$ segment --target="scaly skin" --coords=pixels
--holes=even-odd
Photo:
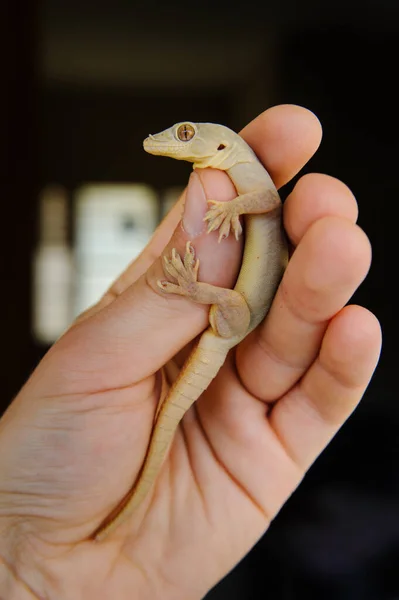
[[[288,252],[281,222],[281,201],[272,180],[252,150],[240,136],[225,126],[215,124],[182,122],[158,134],[149,136],[144,142],[144,149],[150,153],[193,162],[194,168],[212,167],[226,171],[235,186],[238,196],[228,203],[208,201],[212,205],[205,218],[208,223],[208,232],[219,229],[219,242],[233,231],[237,239],[241,233],[240,214],[245,218],[245,244],[241,268],[233,291],[197,281],[199,261],[195,259],[194,249],[188,241],[183,259],[173,250],[170,258],[164,257],[164,271],[177,282],[159,281],[158,285],[164,292],[186,296],[195,302],[210,304],[209,326],[190,355],[158,411],[145,461],[138,479],[131,491],[94,534],[95,539],[101,540],[133,512],[149,492],[161,468],[178,425],[185,413],[209,385],[225,361],[228,351],[237,344],[263,320],[269,309],[288,260]]]

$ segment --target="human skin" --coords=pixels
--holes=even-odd
[[[167,377],[173,379],[195,338],[207,324],[208,309],[183,297],[164,296],[155,283],[164,276],[160,255],[174,247],[182,253],[187,240],[195,241],[202,281],[231,288],[239,268],[242,245],[231,236],[218,245],[218,231],[206,235],[203,220],[207,207],[206,199],[229,200],[236,195],[227,174],[208,168],[191,177],[182,227],[180,221],[184,195],[159,227],[145,250],[127,269],[97,305],[84,313],[47,353],[0,421],[0,597],[9,600],[42,599],[199,600],[251,549],[300,482],[309,467],[358,405],[378,360],[382,337],[377,319],[367,309],[347,303],[368,272],[371,258],[370,242],[357,224],[357,201],[344,183],[324,174],[309,174],[300,178],[284,204],[284,225],[294,251],[266,321],[233,351],[213,383],[183,418],[169,455],[152,492],[137,512],[101,543],[89,537],[132,486],[143,461],[161,389],[161,369],[168,363]],[[278,188],[290,180],[316,151],[321,139],[321,125],[312,113],[298,106],[282,105],[265,111],[241,132],[266,167]]]

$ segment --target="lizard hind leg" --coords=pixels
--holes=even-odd
[[[238,337],[243,338],[249,330],[251,315],[249,308],[243,296],[234,290],[225,289],[221,289],[220,300],[217,304],[213,304],[210,309],[209,316],[209,322],[215,334],[223,338],[229,338]]]
[[[170,258],[163,256],[165,274],[176,280],[176,284],[166,280],[158,280],[157,284],[165,293],[185,296],[198,303],[211,305],[209,316],[209,321],[215,335],[224,338],[243,338],[248,331],[251,318],[250,310],[244,296],[237,291],[198,281],[199,260],[195,258],[195,253],[191,243],[187,241],[184,258],[180,257],[176,250],[172,249]]]

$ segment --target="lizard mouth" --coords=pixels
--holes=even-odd
[[[179,144],[172,144],[168,141],[162,141],[158,140],[153,136],[151,135],[144,140],[143,145],[145,151],[152,154],[179,154],[183,149],[185,145],[181,143]]]

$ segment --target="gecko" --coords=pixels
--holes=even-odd
[[[262,322],[268,312],[288,261],[288,246],[282,223],[282,202],[271,177],[252,149],[241,136],[226,126],[212,123],[196,123],[187,121],[178,123],[161,132],[147,137],[143,143],[145,152],[191,162],[194,169],[213,168],[225,171],[234,185],[237,196],[226,203],[208,199],[208,207],[204,219],[208,233],[219,229],[218,242],[233,234],[237,240],[244,232],[244,245],[241,266],[233,289],[221,288],[198,280],[199,262],[191,241],[187,242],[183,257],[174,248],[169,256],[163,255],[163,270],[170,280],[158,280],[157,284],[164,294],[185,296],[195,302],[209,305],[209,323],[159,407],[156,414],[145,459],[136,482],[124,499],[97,529],[93,536],[97,540],[102,540],[136,509],[151,490],[166,458],[178,426],[185,413],[207,388],[220,370],[230,350],[240,342]],[[243,217],[244,231],[240,221]]]

